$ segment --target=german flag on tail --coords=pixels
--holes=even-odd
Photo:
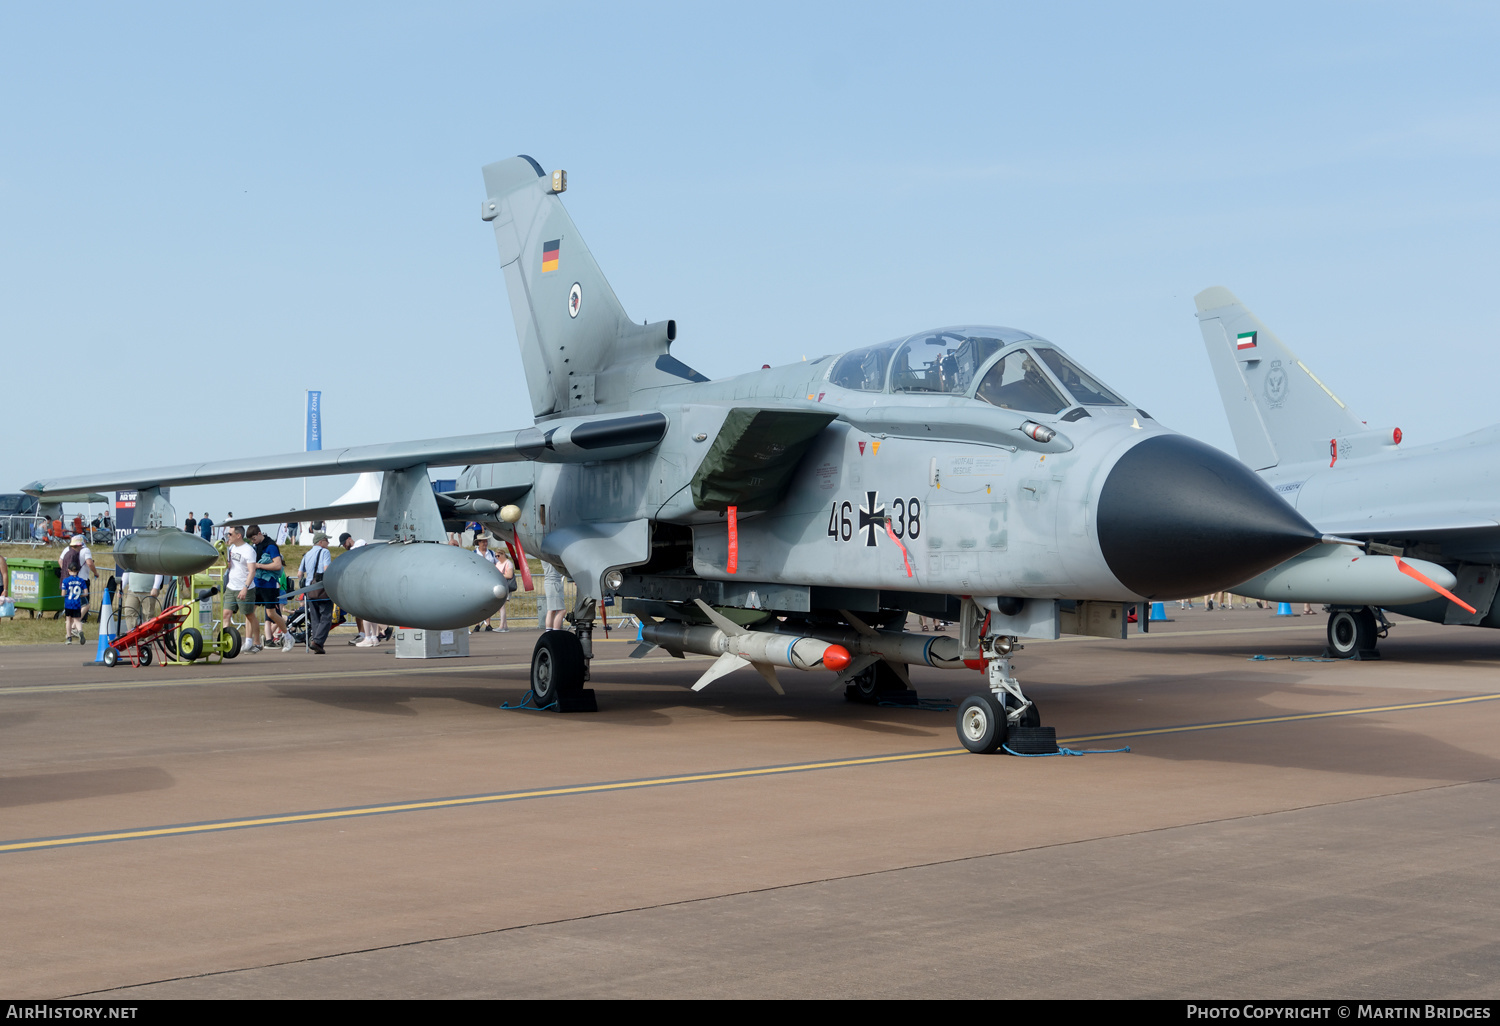
[[[552,240],[544,244],[542,271],[549,272],[557,269],[559,264],[559,258],[560,240]]]

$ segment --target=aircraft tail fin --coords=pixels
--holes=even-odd
[[[1240,459],[1256,471],[1276,466],[1328,458],[1330,439],[1364,430],[1364,425],[1320,378],[1226,288],[1214,286],[1195,295],[1198,320]]]
[[[675,333],[675,321],[642,326],[632,323],[559,200],[567,181],[562,171],[548,175],[532,157],[518,156],[483,167],[486,193],[481,216],[494,227],[533,408],[536,417],[625,405],[634,386],[680,382],[685,375],[656,369],[664,356],[668,366],[682,366],[666,355]]]

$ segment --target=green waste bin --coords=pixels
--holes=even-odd
[[[10,577],[7,594],[14,599],[16,608],[29,610],[33,617],[49,612],[62,611],[63,599],[61,592],[61,571],[57,561],[50,559],[13,558],[7,560]]]

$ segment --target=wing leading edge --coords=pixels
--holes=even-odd
[[[652,449],[663,439],[669,422],[664,414],[654,411],[636,414],[562,419],[518,430],[221,461],[77,477],[33,481],[22,490],[38,498],[64,492],[120,490],[388,471],[423,465],[435,467],[514,462],[571,463],[622,458]]]

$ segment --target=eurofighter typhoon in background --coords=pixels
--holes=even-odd
[[[1500,425],[1416,449],[1401,446],[1403,432],[1396,426],[1370,428],[1228,289],[1213,286],[1194,297],[1200,326],[1240,457],[1321,530],[1362,541],[1364,551],[1343,546],[1321,546],[1233,588],[1234,593],[1279,601],[1328,604],[1328,650],[1341,657],[1370,656],[1390,626],[1381,608],[1439,623],[1500,627],[1500,608],[1494,602],[1500,578]]]
[[[132,487],[162,532],[134,543],[161,547],[177,519],[166,499],[169,486],[379,470],[385,475],[376,514],[378,541],[336,559],[325,586],[342,608],[365,619],[434,629],[469,626],[506,600],[489,565],[445,542],[444,520],[480,518],[516,547],[566,571],[579,585],[569,630],[543,632],[532,655],[532,682],[537,702],[567,711],[595,707],[588,681],[593,629],[603,599],[615,595],[642,618],[640,655],[652,647],[718,656],[696,687],[738,667],[755,667],[779,691],[774,667],[833,669],[851,700],[909,696],[909,665],[982,670],[989,688],[962,704],[959,737],[973,751],[996,751],[1014,725],[1037,726],[1040,717],[1011,672],[1019,638],[1056,638],[1062,632],[1124,637],[1128,604],[1225,589],[1319,544],[1320,534],[1244,465],[1208,446],[1165,429],[1043,338],[1010,327],[943,327],[800,363],[711,382],[671,354],[676,322],[633,323],[613,293],[559,199],[567,179],[522,156],[485,166],[482,215],[495,232],[535,417],[535,425],[502,432],[33,483],[28,492]],[[916,635],[903,630],[909,612],[957,621],[959,637]],[[428,467],[463,466],[455,492],[433,495]],[[181,559],[169,568],[137,556],[142,571],[186,573]],[[370,515],[353,507],[323,514]]]

